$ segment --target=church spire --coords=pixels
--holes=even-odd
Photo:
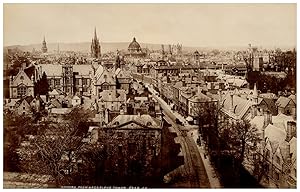
[[[253,96],[254,102],[257,103],[258,103],[258,93],[256,83],[254,83]]]
[[[94,29],[94,40],[98,40],[97,39],[96,26]]]
[[[101,54],[101,47],[99,41],[99,39],[97,37],[96,26],[94,29],[94,38],[92,38],[91,49],[91,56],[94,58],[100,58]]]

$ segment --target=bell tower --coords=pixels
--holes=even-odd
[[[63,91],[64,93],[73,95],[73,66],[71,65],[65,64],[67,65],[63,65],[62,68],[63,84]]]

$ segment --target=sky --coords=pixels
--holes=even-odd
[[[47,43],[63,43],[90,42],[93,36],[95,26],[100,42],[130,42],[135,36],[138,42],[147,43],[172,44],[182,43],[185,46],[246,46],[250,43],[257,46],[296,46],[296,4],[4,4],[4,46],[13,45],[24,45],[41,43],[45,35]]]

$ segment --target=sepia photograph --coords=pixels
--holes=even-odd
[[[82,189],[189,189],[193,188],[220,189],[245,189],[249,188],[297,189],[296,67],[297,57],[297,3],[125,3],[3,3],[3,189],[41,188]]]

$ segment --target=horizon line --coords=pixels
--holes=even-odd
[[[250,43],[244,44],[246,45],[201,45],[185,45],[181,43],[177,42],[178,43],[157,43],[141,42],[137,42],[140,44],[144,44],[163,45],[175,45],[179,44],[183,46],[184,47],[188,47],[193,48],[191,47],[200,48],[218,48],[218,47],[222,48],[247,47],[251,44],[251,46],[255,47],[259,47],[266,48],[264,47],[271,48],[269,47],[279,48],[283,47],[285,48],[289,47],[290,48],[297,48],[297,45],[257,45]],[[88,41],[74,42],[48,42],[46,41],[47,44],[73,44],[88,43],[92,43]],[[30,43],[28,44],[17,44],[3,45],[3,48],[15,46],[29,46],[41,44],[43,43]],[[120,42],[112,41],[100,41],[100,46],[102,42],[103,43],[126,43],[130,44],[132,42],[130,41],[118,41]]]

